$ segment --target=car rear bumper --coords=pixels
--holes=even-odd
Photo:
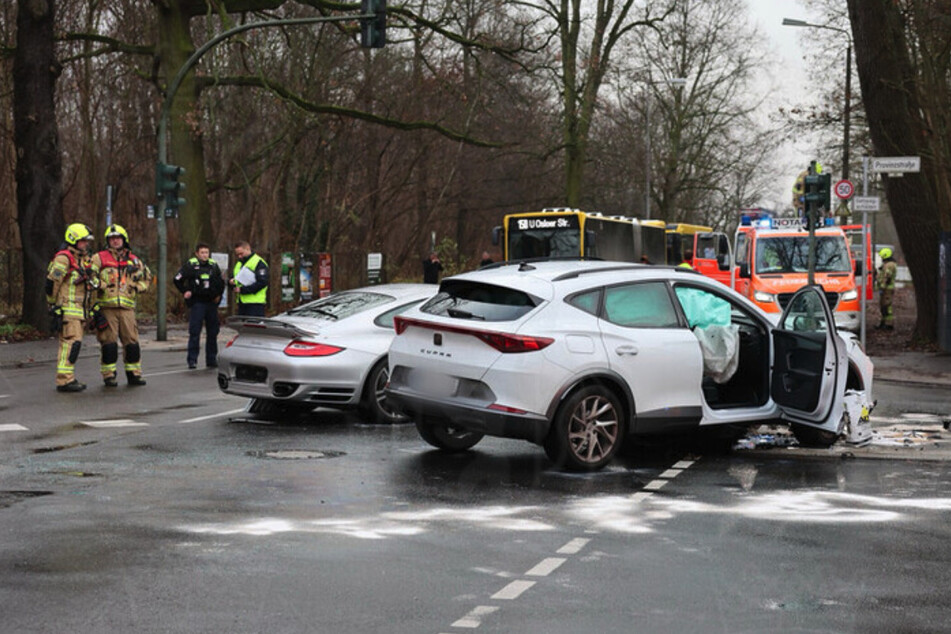
[[[521,414],[491,410],[481,404],[472,406],[457,402],[449,403],[429,398],[406,389],[395,388],[391,386],[386,391],[387,403],[412,419],[430,422],[448,422],[471,431],[498,437],[528,440],[540,445],[547,437],[550,424],[547,418],[531,414]]]

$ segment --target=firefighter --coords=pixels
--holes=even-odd
[[[89,228],[81,223],[73,223],[67,227],[65,234],[65,244],[49,264],[45,288],[47,301],[50,307],[51,330],[59,336],[59,351],[57,361],[56,390],[62,392],[79,392],[87,387],[75,378],[74,367],[80,353],[87,314],[86,305],[87,291],[91,289],[95,280],[91,270],[88,251],[93,237]]]
[[[117,366],[120,340],[123,346],[123,362],[128,385],[133,386],[146,385],[141,369],[141,352],[135,316],[137,294],[147,291],[151,282],[151,273],[143,261],[131,253],[128,233],[121,225],[113,224],[106,229],[105,236],[107,248],[95,254],[92,259],[92,269],[98,280],[99,287],[94,312],[94,320],[101,349],[101,371],[105,387],[117,387]]]
[[[218,305],[224,292],[225,284],[219,266],[210,256],[210,248],[208,244],[198,243],[195,250],[195,255],[184,264],[173,279],[174,284],[183,295],[189,310],[189,338],[187,350],[187,363],[190,370],[196,368],[200,347],[200,337],[203,324],[206,330],[206,340],[205,353],[206,367],[217,367],[217,338],[220,328],[218,316]]]
[[[893,257],[892,248],[884,247],[878,252],[883,262],[878,270],[876,283],[880,291],[880,306],[881,320],[876,329],[883,330],[894,330],[894,317],[893,302],[897,265]]]

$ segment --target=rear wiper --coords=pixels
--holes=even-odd
[[[468,311],[463,310],[455,308],[449,308],[447,311],[450,316],[458,318],[470,319],[479,320],[485,321],[485,317],[481,315],[474,314]]]

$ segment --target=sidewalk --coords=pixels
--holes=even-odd
[[[10,343],[0,343],[0,369],[16,368],[30,365],[57,361],[58,345],[56,338],[51,338],[38,341]],[[140,343],[144,354],[151,350],[181,351],[183,363],[188,340],[187,324],[167,324],[165,341],[156,341],[156,329],[155,325],[140,327],[139,333]],[[79,358],[99,357],[99,346],[93,334],[85,334]],[[222,324],[218,339],[220,350],[234,336],[235,332]],[[203,331],[202,342],[205,338]]]

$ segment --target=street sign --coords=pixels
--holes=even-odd
[[[920,172],[920,156],[907,156],[903,157],[874,157],[870,158],[870,171],[880,173],[891,173]]]
[[[851,181],[843,179],[836,183],[834,188],[836,196],[843,200],[846,200],[852,197],[854,193],[854,187]]]
[[[853,210],[860,212],[876,212],[880,211],[880,198],[873,196],[858,196],[853,199]]]

